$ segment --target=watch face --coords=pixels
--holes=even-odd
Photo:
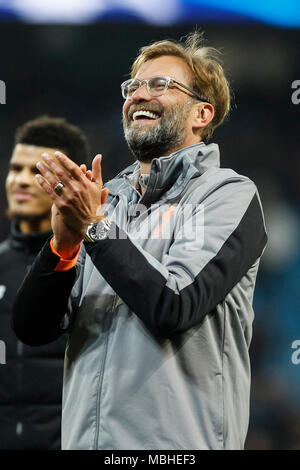
[[[90,227],[89,234],[92,238],[97,238],[97,224],[94,224]]]
[[[90,225],[87,231],[88,238],[90,238],[92,242],[93,241],[98,241],[103,239],[107,237],[107,235],[110,225],[109,223],[100,221],[99,223],[95,222],[90,224]]]

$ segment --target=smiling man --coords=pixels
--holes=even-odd
[[[185,43],[161,41],[142,48],[132,68],[132,77],[120,86],[124,97],[123,118],[125,137],[136,161],[103,187],[100,155],[95,156],[89,178],[62,153],[56,153],[56,160],[46,152],[37,166],[41,174],[35,177],[54,203],[52,225],[54,236],[43,248],[23,283],[15,302],[13,326],[20,340],[36,346],[52,341],[67,330],[69,337],[65,360],[62,449],[243,449],[249,417],[250,371],[248,348],[251,340],[253,315],[252,298],[260,257],[267,242],[261,206],[255,185],[246,177],[220,167],[218,145],[207,142],[214,130],[224,119],[230,107],[229,87],[222,67],[216,58],[216,51],[203,47],[201,37],[197,32],[190,35]],[[31,294],[33,288],[39,293],[38,299]]]
[[[123,97],[126,99],[123,111],[123,119],[125,135],[129,147],[136,158],[143,163],[150,163],[155,158],[172,153],[181,148],[199,142],[201,131],[214,117],[214,107],[205,99],[201,98],[200,94],[185,85],[191,81],[191,73],[181,57],[163,56],[143,63],[139,69],[136,63],[137,74],[134,78],[122,84]],[[227,95],[228,101],[222,104],[229,107],[229,95]],[[178,77],[178,80],[170,79],[169,74],[173,77]],[[151,78],[143,82],[145,76]],[[223,109],[224,115],[229,109]],[[168,93],[161,92],[168,89]],[[147,86],[141,86],[144,82]],[[225,92],[229,93],[228,87]],[[192,107],[195,112],[191,113]]]
[[[37,172],[36,163],[40,160],[42,152],[46,152],[53,156],[56,150],[62,150],[76,162],[87,162],[88,152],[86,140],[81,131],[61,118],[54,118],[43,116],[22,125],[16,132],[14,146],[6,179],[6,187],[8,206],[8,215],[11,221],[11,232],[9,238],[0,244],[0,283],[1,287],[0,306],[0,327],[1,337],[6,343],[6,366],[0,368],[0,450],[33,449],[60,449],[61,398],[63,358],[66,338],[62,337],[52,345],[35,348],[23,345],[15,336],[10,327],[11,308],[18,287],[40,249],[51,234],[51,212],[52,200],[38,184],[35,178]]]
[[[52,201],[46,193],[36,184],[35,175],[38,171],[36,165],[44,151],[53,156],[56,149],[22,143],[18,143],[15,147],[10,161],[9,170],[6,180],[6,189],[8,204],[8,214],[9,218],[18,222],[20,232],[24,234],[30,233],[43,232],[51,229],[51,213]]]

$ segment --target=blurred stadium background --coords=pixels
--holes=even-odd
[[[0,79],[6,83],[6,104],[0,107],[0,163],[1,175],[0,198],[0,240],[8,234],[9,224],[5,216],[6,202],[4,184],[16,127],[39,115],[63,116],[83,129],[90,140],[92,156],[99,152],[103,153],[104,180],[112,177],[132,160],[122,135],[120,83],[128,77],[130,66],[140,47],[152,41],[165,38],[179,39],[197,26],[204,30],[207,43],[222,50],[224,63],[230,79],[234,94],[230,118],[216,131],[212,140],[220,145],[223,167],[230,167],[254,180],[260,191],[264,207],[269,238],[269,244],[262,261],[254,302],[256,314],[251,352],[253,372],[250,427],[246,444],[246,449],[300,449],[300,365],[292,363],[292,343],[300,338],[300,105],[300,92],[292,98],[294,81],[300,79],[299,51],[300,5],[298,0],[273,1],[197,0],[91,0],[83,2],[79,0],[20,0],[0,1]]]

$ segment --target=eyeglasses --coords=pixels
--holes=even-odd
[[[127,80],[121,84],[122,95],[125,100],[132,98],[137,89],[141,87],[145,82],[148,93],[152,97],[157,97],[162,95],[166,92],[170,85],[174,83],[178,85],[193,94],[198,100],[210,103],[208,100],[201,96],[195,91],[178,81],[172,78],[163,76],[156,76],[148,79],[140,80],[136,78]]]

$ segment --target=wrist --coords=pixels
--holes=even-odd
[[[62,259],[70,260],[75,257],[76,253],[77,254],[81,244],[81,240],[77,242],[71,243],[68,242],[67,245],[64,241],[63,243],[58,240],[54,236],[52,239],[52,245],[54,249]]]

